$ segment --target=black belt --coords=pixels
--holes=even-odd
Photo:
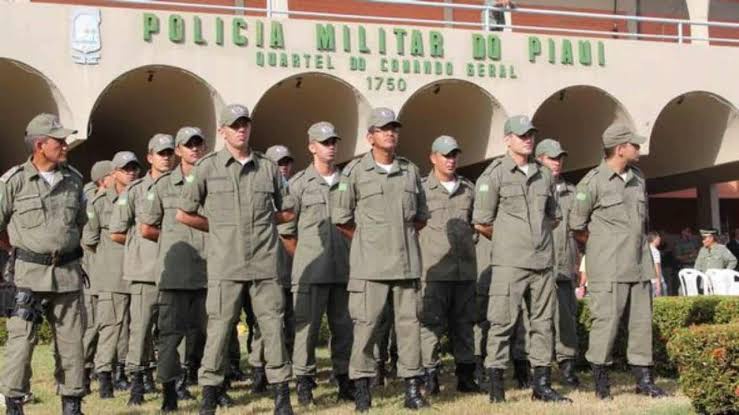
[[[83,256],[83,252],[81,248],[78,248],[73,251],[65,253],[40,254],[24,250],[20,248],[16,248],[15,251],[16,259],[26,262],[51,266],[61,266],[76,260]]]

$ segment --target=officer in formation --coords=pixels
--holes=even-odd
[[[708,269],[735,269],[737,265],[737,259],[725,245],[718,243],[717,238],[719,232],[715,229],[701,229],[700,233],[702,240],[702,246],[699,252],[694,265],[695,269],[705,273]]]
[[[0,177],[0,223],[17,255],[17,305],[8,324],[10,334],[0,387],[10,414],[22,414],[30,378],[29,363],[35,329],[44,315],[57,330],[57,378],[65,414],[81,414],[81,397],[89,391],[89,373],[83,367],[93,354],[102,398],[113,397],[113,365],[126,356],[133,383],[129,405],[143,402],[143,375],[152,356],[150,341],[155,321],[158,326],[158,379],[163,387],[162,412],[177,411],[178,400],[193,398],[187,390],[187,375],[200,366],[198,381],[204,387],[200,414],[214,414],[217,407],[234,404],[226,395],[227,351],[243,308],[254,315],[254,364],[260,365],[275,393],[275,414],[291,414],[288,383],[294,369],[299,404],[312,405],[316,371],[315,347],[322,315],[326,312],[331,332],[331,355],[339,400],[354,400],[357,412],[371,409],[371,379],[378,376],[374,353],[382,338],[383,317],[389,319],[398,332],[398,376],[405,379],[405,406],[413,410],[427,406],[421,386],[431,395],[439,393],[440,337],[449,335],[455,360],[458,392],[480,392],[482,356],[490,382],[490,402],[505,401],[503,375],[518,335],[530,344],[521,348],[533,365],[533,399],[570,402],[551,387],[551,362],[556,357],[565,384],[579,386],[574,370],[577,341],[573,275],[577,261],[575,239],[586,245],[593,323],[587,359],[592,365],[597,397],[610,399],[607,371],[619,322],[627,314],[629,335],[628,358],[636,376],[637,392],[657,398],[666,394],[652,382],[651,280],[654,269],[644,235],[647,212],[644,178],[635,166],[644,138],[618,123],[604,132],[605,161],[585,176],[576,189],[560,177],[566,153],[556,141],[546,138],[534,149],[535,128],[527,116],[510,117],[504,125],[506,155],[492,161],[474,185],[456,173],[461,147],[452,136],[440,136],[431,145],[432,172],[423,180],[414,164],[396,154],[401,124],[391,109],[373,109],[366,136],[373,150],[339,170],[334,163],[340,137],[331,123],[319,121],[308,129],[308,149],[313,158],[311,165],[287,181],[292,157],[284,146],[272,147],[266,157],[248,147],[252,123],[246,107],[229,104],[219,116],[225,148],[205,156],[205,138],[197,127],[182,127],[175,138],[159,133],[150,140],[148,160],[152,167],[145,177],[137,180],[142,165],[131,151],[122,151],[93,167],[84,199],[81,175],[66,164],[66,131],[52,115],[42,114],[30,122],[25,138],[33,157]],[[733,268],[737,260],[715,241],[715,231],[707,230],[696,267]],[[286,300],[294,306],[296,330],[292,360],[286,345],[289,334]],[[82,264],[95,284],[85,292],[83,308],[80,242],[87,250]],[[122,340],[129,312],[134,314],[130,343]],[[173,167],[175,153],[182,163]],[[289,268],[290,281],[281,280]],[[97,354],[92,338],[98,334]]]
[[[588,172],[577,186],[575,199],[570,216],[570,227],[579,241],[585,244],[585,263],[587,271],[591,313],[593,317],[586,357],[592,368],[597,398],[605,400],[611,399],[607,368],[612,362],[612,351],[621,321],[625,319],[628,332],[627,358],[636,379],[636,392],[653,397],[665,396],[665,392],[654,384],[651,369],[653,365],[652,340],[652,279],[656,278],[655,269],[646,237],[646,225],[648,217],[648,207],[645,180],[641,172],[635,165],[639,159],[639,148],[647,139],[638,135],[627,126],[617,123],[610,126],[603,134],[604,158],[600,165]]]

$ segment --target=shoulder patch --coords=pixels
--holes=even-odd
[[[351,172],[361,160],[361,158],[356,158],[352,160],[342,169],[342,175],[347,176],[349,176]]]
[[[288,184],[292,184],[295,182],[296,182],[305,175],[305,170],[301,170],[295,174],[288,180]]]
[[[590,180],[599,173],[597,167],[592,169],[581,179],[581,183],[585,184],[589,184]]]
[[[583,192],[577,192],[575,198],[580,201],[583,201],[587,199],[588,195],[587,193]]]
[[[6,182],[13,176],[22,170],[22,165],[18,165],[13,167],[7,171],[1,176],[0,177],[0,181],[2,182]]]
[[[214,157],[218,154],[216,153],[218,152],[212,151],[196,161],[195,165],[198,166],[204,162],[204,161]]]

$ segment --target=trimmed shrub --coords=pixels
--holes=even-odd
[[[739,414],[739,322],[730,324],[698,326],[677,330],[668,344],[669,353],[676,363],[680,373],[680,385],[682,390],[691,400],[694,407],[698,413],[717,414]]]

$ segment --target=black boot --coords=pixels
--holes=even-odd
[[[202,400],[201,405],[199,409],[199,415],[215,415],[217,407],[217,402],[220,391],[218,386],[203,386],[202,391]]]
[[[580,381],[576,374],[576,363],[574,359],[567,359],[569,360],[564,360],[559,363],[559,366],[563,383],[574,388],[580,387]]]
[[[438,376],[438,368],[427,368],[425,376],[425,388],[426,394],[434,396],[439,394],[440,390]]]
[[[298,402],[300,405],[307,406],[313,403],[313,396],[312,392],[313,388],[313,384],[312,380],[310,376],[298,376],[296,383],[296,390],[298,398]]]
[[[101,372],[98,374],[99,390],[99,395],[100,399],[110,399],[114,397],[114,389],[112,380],[112,376],[111,372]]]
[[[267,382],[266,373],[264,367],[253,367],[253,376],[251,392],[255,394],[261,394],[267,392]]]
[[[514,370],[514,378],[516,381],[519,389],[527,389],[530,387],[531,379],[531,371],[530,364],[528,360],[513,360]]]
[[[654,383],[650,367],[646,366],[632,366],[632,372],[636,379],[636,393],[639,394],[646,395],[653,398],[660,398],[668,396],[668,394]]]
[[[138,406],[143,404],[144,400],[144,385],[143,381],[144,375],[142,371],[136,371],[131,376],[130,397],[128,401],[128,406]]]
[[[457,377],[457,391],[464,393],[480,393],[483,391],[475,381],[475,364],[471,363],[466,364],[458,364],[455,373]]]
[[[338,386],[338,392],[337,401],[354,401],[354,396],[355,392],[353,382],[349,379],[347,374],[343,374],[341,375],[336,375],[336,382]]]
[[[83,378],[84,394],[86,395],[91,394],[91,379],[92,369],[90,368],[84,368]]]
[[[289,382],[284,382],[274,385],[274,403],[275,407],[274,412],[275,415],[292,415],[293,413],[292,407],[290,401]]]
[[[24,415],[23,402],[22,398],[13,398],[5,397],[6,415]]]
[[[505,402],[504,370],[491,368],[492,369],[488,369],[489,387],[489,399],[491,403]]]
[[[62,415],[84,415],[81,410],[81,401],[82,401],[81,397],[67,396],[62,396],[61,401],[62,399]]]
[[[354,380],[355,392],[355,412],[368,412],[372,405],[371,391],[370,386],[370,378],[363,378]]]
[[[162,399],[161,412],[172,412],[177,411],[178,407],[178,394],[176,388],[176,381],[170,381],[162,384]]]
[[[186,379],[186,385],[189,386],[196,386],[198,383],[198,367],[189,365],[184,368],[183,369],[185,373]]]
[[[130,388],[130,384],[126,375],[125,370],[125,363],[119,363],[115,365],[115,373],[113,383],[115,390],[127,390]]]
[[[474,376],[477,384],[481,386],[485,382],[486,378],[486,369],[485,369],[482,356],[476,356],[475,358],[476,362],[475,363]]]
[[[219,388],[219,393],[217,399],[217,406],[225,408],[229,408],[235,406],[235,402],[227,393],[228,388],[224,382]]]
[[[157,392],[156,385],[154,378],[154,369],[147,369],[144,373],[143,381],[144,389],[144,394],[149,394]]]
[[[230,363],[230,367],[229,372],[227,376],[230,381],[235,382],[242,382],[247,380],[247,375],[241,370],[240,365],[238,361],[234,361]]]
[[[547,366],[543,366],[539,367],[534,367],[534,378],[532,400],[539,400],[547,402],[572,402],[572,400],[560,394],[551,387],[551,368]]]
[[[179,400],[193,400],[194,396],[191,394],[187,388],[187,371],[177,379],[175,386],[178,401]]]
[[[380,387],[384,387],[386,382],[386,376],[387,376],[385,364],[384,362],[377,362],[375,369],[376,374],[374,378],[372,378],[371,385],[372,388]]]
[[[610,387],[608,375],[608,370],[606,366],[592,364],[593,380],[594,380],[596,397],[601,400],[611,400]]]
[[[421,388],[423,381],[421,377],[405,378],[405,396],[404,407],[410,409],[418,409],[429,406],[428,402],[424,398],[421,393]]]

